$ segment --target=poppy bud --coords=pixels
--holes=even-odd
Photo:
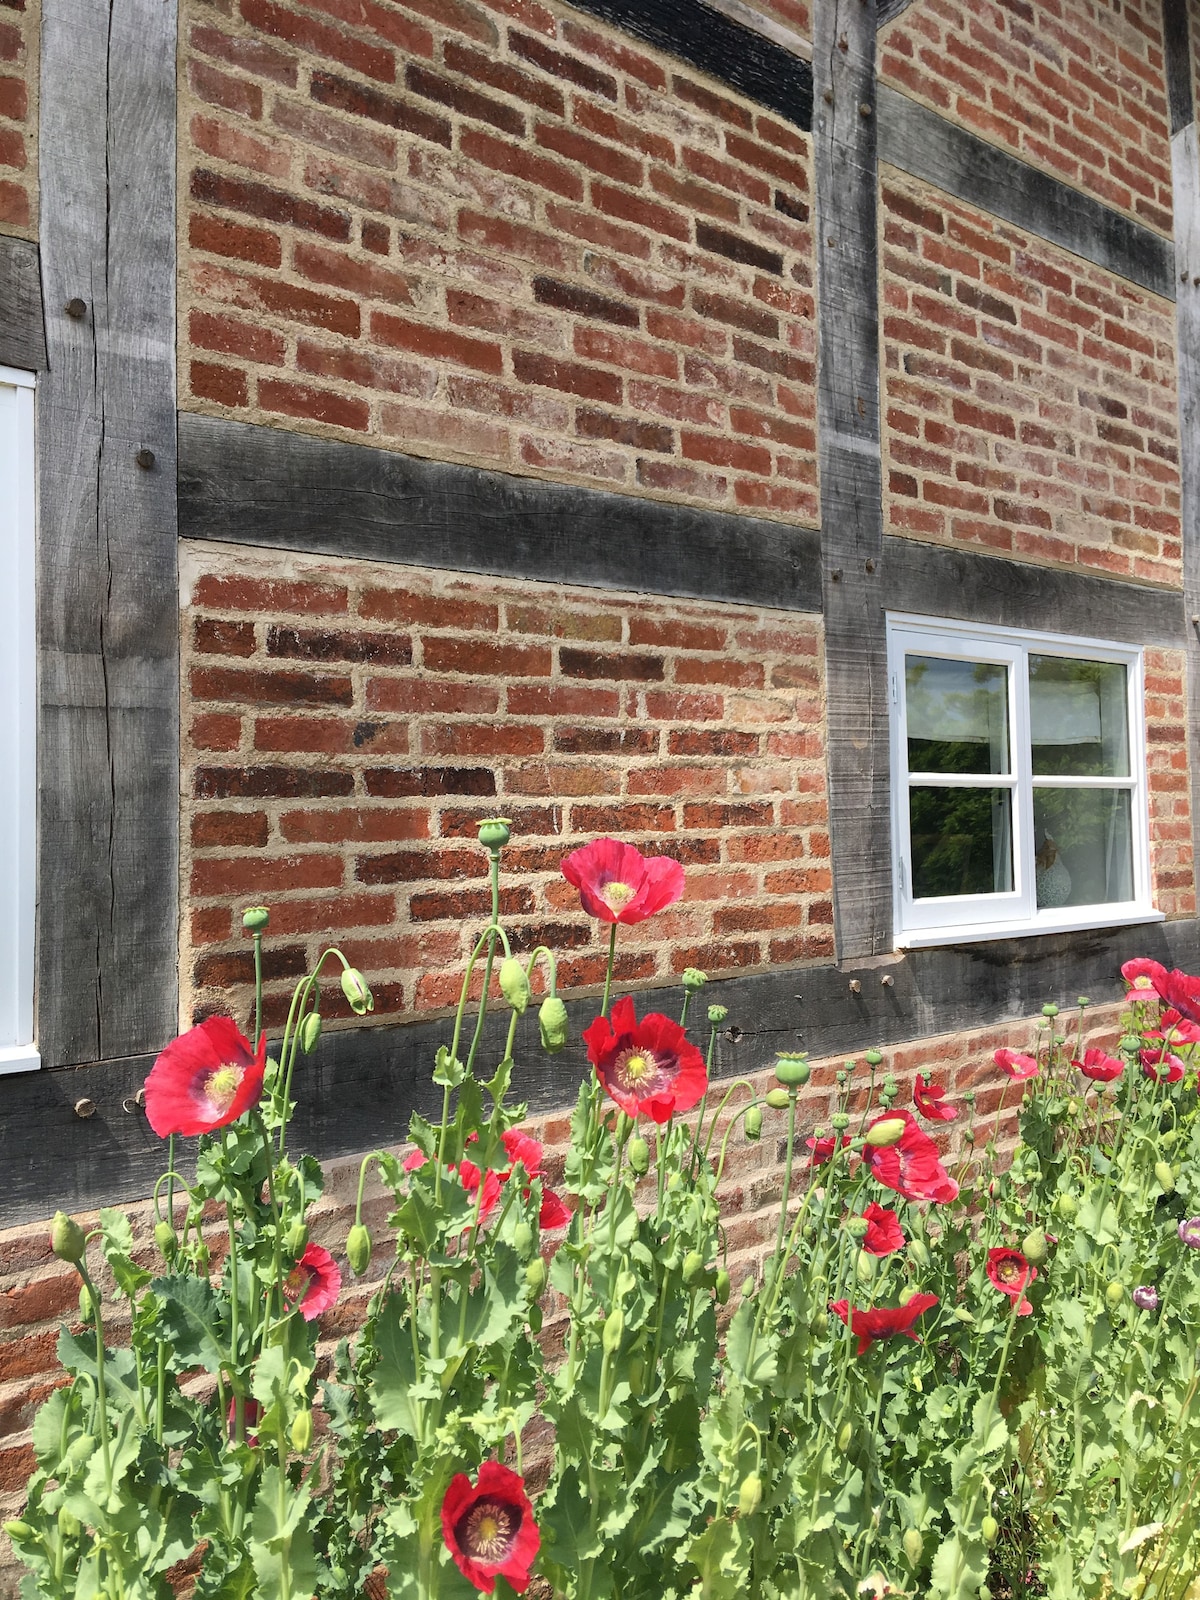
[[[650,1160],[650,1153],[647,1141],[639,1136],[635,1136],[628,1141],[627,1154],[630,1166],[636,1175],[641,1176],[647,1172]]]
[[[527,1324],[531,1333],[536,1335],[540,1333],[543,1323],[543,1312],[541,1306],[536,1300],[528,1305],[526,1313]]]
[[[762,1480],[758,1473],[752,1473],[745,1478],[740,1487],[738,1497],[738,1512],[740,1516],[748,1517],[756,1511],[762,1499]]]
[[[729,1301],[731,1290],[731,1278],[729,1273],[725,1268],[721,1268],[716,1272],[714,1291],[718,1304],[724,1306]]]
[[[877,1264],[877,1258],[868,1251],[863,1250],[858,1253],[856,1261],[856,1276],[861,1285],[868,1286],[874,1281]]]
[[[63,1506],[58,1512],[58,1526],[61,1535],[68,1539],[73,1539],[79,1534],[81,1525],[77,1517]]]
[[[1107,1286],[1105,1292],[1105,1301],[1110,1308],[1115,1309],[1120,1305],[1124,1297],[1125,1290],[1122,1282],[1118,1280],[1111,1280]]]
[[[845,1226],[851,1238],[858,1240],[864,1238],[869,1230],[869,1224],[867,1219],[861,1216],[857,1216],[850,1219]]]
[[[299,1028],[299,1040],[300,1046],[305,1055],[313,1054],[321,1037],[322,1021],[320,1013],[314,1010],[308,1013],[303,1019]]]
[[[53,1253],[62,1260],[78,1265],[83,1260],[86,1249],[86,1236],[82,1227],[63,1211],[59,1210],[54,1216],[51,1234],[51,1245]]]
[[[624,1331],[624,1317],[621,1309],[615,1309],[605,1318],[602,1333],[602,1348],[605,1353],[612,1354],[619,1350]]]
[[[953,1315],[955,1320],[964,1325],[973,1326],[975,1321],[974,1316],[964,1307],[960,1306],[955,1308]]]
[[[1154,1286],[1148,1285],[1143,1285],[1135,1288],[1132,1293],[1132,1300],[1139,1309],[1146,1311],[1156,1311],[1159,1304],[1159,1296]]]
[[[26,1523],[19,1519],[10,1519],[3,1524],[3,1530],[10,1540],[20,1540],[34,1537],[34,1530]]]
[[[302,1453],[308,1450],[312,1443],[313,1431],[313,1422],[311,1409],[306,1406],[298,1412],[293,1420],[290,1432],[292,1446],[297,1451]]]
[[[348,967],[342,969],[341,986],[344,994],[355,1014],[360,1016],[374,1010],[374,1000],[370,990],[361,972],[354,968]]]
[[[544,1259],[539,1255],[533,1258],[527,1265],[525,1271],[525,1283],[530,1296],[535,1299],[541,1294],[546,1282],[546,1267]]]
[[[792,1087],[806,1084],[810,1075],[810,1068],[806,1057],[802,1054],[789,1053],[780,1055],[777,1059],[775,1073],[778,1082],[786,1087]]]
[[[170,1263],[173,1259],[178,1248],[178,1239],[171,1222],[163,1218],[155,1225],[154,1232],[155,1242],[165,1262]]]
[[[809,1325],[810,1331],[815,1338],[823,1338],[828,1331],[830,1324],[828,1313],[822,1310],[817,1312],[813,1317]]]
[[[708,980],[706,973],[699,969],[687,967],[682,974],[682,985],[686,992],[690,994],[697,993],[704,987]]]
[[[568,1041],[568,1015],[565,1005],[557,995],[552,994],[544,999],[538,1013],[539,1031],[542,1048],[549,1053],[557,1053],[565,1047]]]
[[[1078,1116],[1082,1107],[1080,1101],[1074,1098],[1070,1098],[1067,1103],[1067,1112],[1070,1117]]]
[[[496,817],[482,820],[478,826],[478,838],[480,843],[491,851],[498,851],[509,842],[511,835],[511,823],[510,819]]]
[[[886,1148],[898,1143],[903,1137],[907,1128],[906,1120],[900,1117],[884,1118],[867,1130],[865,1136],[866,1143],[875,1148]]]
[[[999,1533],[999,1525],[995,1517],[989,1514],[983,1517],[981,1524],[981,1532],[985,1543],[989,1546],[994,1545]]]
[[[262,906],[249,908],[243,913],[243,927],[253,932],[260,932],[266,927],[269,921],[269,912],[267,908]]]
[[[356,1223],[351,1228],[347,1237],[346,1249],[348,1262],[355,1276],[360,1277],[365,1273],[370,1263],[373,1247],[371,1236],[366,1226],[361,1223]]]
[[[1023,1240],[1021,1250],[1027,1261],[1034,1265],[1039,1264],[1045,1260],[1048,1254],[1048,1242],[1047,1235],[1041,1230],[1032,1230]]]
[[[852,1441],[854,1432],[852,1423],[848,1420],[842,1424],[838,1432],[836,1442],[838,1451],[841,1455],[846,1453]]]
[[[915,1266],[924,1267],[929,1264],[930,1256],[928,1248],[924,1241],[918,1238],[914,1238],[909,1241],[907,1248],[907,1254]]]
[[[1067,1191],[1059,1195],[1055,1204],[1055,1208],[1059,1216],[1066,1220],[1070,1220],[1076,1216],[1078,1211],[1078,1204],[1074,1196]]]
[[[698,1284],[704,1273],[705,1263],[703,1255],[698,1251],[693,1250],[685,1256],[682,1267],[682,1276],[685,1286],[692,1287]]]
[[[743,1299],[747,1298],[753,1294],[756,1287],[756,1279],[751,1275],[746,1278],[743,1282],[740,1289],[740,1294]]]
[[[1155,1163],[1154,1173],[1165,1195],[1173,1192],[1175,1188],[1175,1177],[1172,1167],[1165,1161],[1161,1160]]]
[[[921,1560],[923,1554],[924,1542],[922,1535],[916,1528],[910,1528],[904,1533],[902,1543],[905,1554],[911,1565],[915,1568]]]
[[[514,957],[508,957],[501,963],[498,979],[501,991],[510,1008],[519,1015],[524,1015],[531,997],[531,988],[528,977],[520,960]]]
[[[528,1222],[520,1221],[514,1229],[513,1240],[514,1247],[522,1257],[527,1256],[533,1244],[533,1230]]]
[[[309,1229],[302,1219],[296,1219],[288,1228],[284,1237],[284,1250],[294,1261],[298,1261],[303,1255],[309,1241]]]
[[[772,1109],[781,1110],[787,1108],[790,1098],[786,1090],[779,1088],[773,1088],[765,1094],[766,1104]]]
[[[90,1327],[94,1325],[96,1307],[92,1292],[88,1285],[84,1283],[80,1287],[78,1300],[80,1321],[86,1326]]]
[[[762,1109],[757,1105],[753,1105],[745,1112],[744,1123],[745,1137],[751,1141],[756,1141],[761,1137],[762,1123]]]

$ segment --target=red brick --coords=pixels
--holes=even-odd
[[[191,742],[195,748],[210,750],[235,750],[240,742],[241,728],[241,719],[237,716],[219,713],[204,713],[193,717],[191,724]]]
[[[315,232],[334,240],[347,241],[350,235],[349,219],[344,212],[325,207],[268,186],[198,168],[191,176],[190,191],[192,198],[206,204],[236,210],[264,220]]]
[[[349,34],[269,0],[240,0],[241,15],[246,21],[266,35],[293,43],[318,56],[338,61],[367,76],[390,83],[395,78],[395,57],[391,50],[372,45]]]
[[[297,66],[295,57],[279,50],[259,38],[229,35],[214,27],[194,24],[189,33],[190,44],[196,50],[256,76],[292,88],[297,84]]]
[[[215,254],[245,260],[265,267],[279,267],[282,261],[282,246],[278,236],[266,230],[236,223],[227,218],[192,214],[189,219],[189,243],[193,248]]]
[[[194,848],[214,847],[234,847],[261,848],[266,846],[269,834],[268,820],[265,812],[203,812],[193,817],[191,827],[191,841]]]
[[[537,143],[570,161],[580,164],[617,182],[636,187],[642,182],[643,165],[642,161],[622,151],[555,123],[538,122],[535,132]]]
[[[390,170],[394,169],[396,160],[396,142],[393,134],[379,131],[360,122],[349,123],[344,120],[327,114],[313,106],[278,99],[272,109],[272,121],[275,126],[309,144],[341,154],[369,166]]]
[[[214,299],[248,310],[277,314],[288,320],[319,327],[355,338],[360,332],[360,311],[355,301],[324,295],[272,279],[234,274],[214,265],[199,267],[193,275],[200,293],[210,293]]]
[[[597,70],[567,54],[553,49],[540,39],[509,29],[509,46],[512,51],[547,73],[615,102],[618,97],[617,82],[609,74]]]
[[[422,808],[377,807],[285,812],[279,821],[282,837],[290,843],[317,843],[338,844],[358,842],[386,842],[428,837],[429,828],[428,812]]]
[[[231,124],[221,119],[197,113],[190,120],[189,129],[196,149],[212,157],[247,169],[257,176],[288,180],[291,168],[290,152],[277,141],[251,133],[242,126]]]
[[[424,664],[427,671],[462,673],[491,676],[542,677],[550,675],[551,651],[545,647],[486,643],[480,640],[434,637],[424,640]]]
[[[194,361],[189,364],[189,383],[191,391],[197,397],[211,400],[220,404],[232,407],[248,405],[248,380],[243,372],[210,363]]]
[[[354,695],[350,678],[289,671],[270,671],[212,667],[193,669],[190,676],[191,693],[198,699],[235,701],[247,704],[287,704],[297,702],[315,705],[350,705]]]
[[[194,93],[200,98],[212,104],[256,120],[261,118],[263,103],[262,91],[259,85],[230,75],[201,61],[191,60],[188,69],[188,79]]]
[[[465,129],[460,138],[460,147],[465,155],[491,168],[553,192],[567,199],[578,201],[583,198],[584,190],[583,180],[573,171],[557,162],[535,155],[521,145],[508,142],[474,129]]]
[[[293,890],[337,887],[343,880],[343,863],[339,857],[319,854],[265,857],[257,855],[228,858],[203,858],[193,864],[191,879],[191,892],[198,896],[237,895],[254,895],[265,891],[274,894]]]
[[[286,343],[280,335],[221,314],[192,310],[189,320],[189,335],[192,343],[202,348],[240,356],[257,363],[280,366],[285,361]]]
[[[561,117],[564,113],[565,103],[562,91],[556,86],[518,68],[508,62],[496,60],[451,38],[444,44],[443,59],[448,69],[475,79],[516,98],[525,100],[541,109]]]
[[[514,375],[523,382],[575,394],[587,399],[619,404],[622,396],[622,382],[619,376],[591,367],[547,357],[535,351],[514,350],[512,358]]]
[[[416,136],[449,149],[452,143],[452,129],[449,121],[387,93],[326,72],[314,71],[310,81],[310,96],[320,104],[374,121]]]
[[[591,185],[591,198],[596,209],[606,214],[680,241],[689,241],[691,230],[688,214],[594,180]]]
[[[348,595],[345,587],[320,581],[254,579],[243,577],[222,577],[207,573],[198,580],[192,595],[193,605],[223,610],[250,611],[267,614],[278,611],[302,613],[338,614],[347,611]]]
[[[371,336],[382,343],[436,360],[444,360],[498,376],[503,369],[503,357],[501,347],[493,342],[474,339],[447,329],[439,329],[381,312],[373,312],[370,319]]]

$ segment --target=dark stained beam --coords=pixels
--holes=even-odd
[[[0,235],[0,365],[41,372],[46,366],[46,345],[42,301],[38,245],[34,241]]]

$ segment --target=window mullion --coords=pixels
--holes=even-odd
[[[1011,677],[1013,733],[1012,737],[1013,769],[1016,786],[1013,809],[1014,817],[1014,885],[1019,890],[1024,916],[1034,918],[1037,908],[1036,904],[1031,729],[1029,694],[1028,652],[1026,647],[1019,646]]]

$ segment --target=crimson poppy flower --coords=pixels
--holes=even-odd
[[[945,1101],[945,1090],[924,1079],[920,1073],[915,1076],[913,1098],[917,1109],[926,1119],[940,1121],[954,1121],[958,1115],[958,1108]]]
[[[633,1118],[643,1113],[662,1125],[677,1111],[686,1111],[698,1103],[707,1090],[707,1073],[701,1052],[688,1041],[682,1028],[669,1017],[652,1012],[637,1023],[634,1001],[625,996],[612,1007],[611,1019],[598,1016],[582,1036],[601,1084],[618,1106]]]
[[[904,1120],[904,1133],[896,1143],[881,1148],[866,1144],[861,1155],[877,1180],[909,1200],[925,1199],[939,1203],[948,1203],[958,1197],[959,1187],[942,1166],[937,1148],[933,1141],[921,1128],[909,1111],[894,1109],[875,1119],[871,1126],[887,1121]]]
[[[1154,980],[1154,988],[1161,999],[1191,1021],[1200,1022],[1200,977],[1190,976],[1177,968],[1165,973],[1161,970]]]
[[[543,1179],[542,1167],[543,1147],[539,1141],[513,1128],[502,1132],[502,1141],[514,1167],[519,1163],[529,1178]],[[544,1182],[538,1223],[542,1230],[551,1231],[565,1226],[570,1222],[572,1214],[559,1195],[548,1188]],[[511,1176],[513,1167],[499,1175],[503,1183]],[[528,1188],[523,1192],[528,1195]]]
[[[1167,976],[1166,969],[1159,963],[1147,958],[1136,958],[1124,963],[1120,970],[1123,977],[1132,990],[1158,994],[1158,980]]]
[[[1164,1047],[1140,1050],[1139,1055],[1143,1072],[1146,1077],[1157,1083],[1165,1082],[1169,1084],[1181,1081],[1185,1072],[1185,1064],[1180,1058]]]
[[[448,1164],[446,1170],[451,1174],[456,1174],[467,1193],[473,1197],[478,1194],[482,1180],[483,1188],[482,1199],[479,1203],[479,1222],[485,1220],[495,1208],[500,1196],[501,1186],[501,1174],[490,1169],[484,1174],[474,1163],[464,1158],[459,1164]],[[418,1149],[414,1149],[405,1158],[402,1164],[405,1171],[414,1171],[425,1165],[428,1158]],[[462,1231],[467,1231],[472,1224],[466,1223]]]
[[[994,1063],[1011,1078],[1017,1081],[1023,1081],[1038,1075],[1040,1069],[1034,1057],[1005,1048],[994,1051]]]
[[[173,1041],[158,1056],[145,1083],[145,1108],[150,1125],[159,1136],[204,1134],[231,1123],[257,1102],[262,1091],[266,1057],[266,1035],[260,1039],[257,1054],[230,1018],[218,1016],[207,1019]]]
[[[1088,1048],[1082,1060],[1074,1059],[1071,1064],[1091,1080],[1105,1083],[1113,1081],[1121,1075],[1124,1069],[1124,1063],[1097,1048]]]
[[[813,1153],[809,1162],[810,1168],[816,1168],[831,1160],[838,1144],[838,1134],[831,1134],[819,1138],[811,1137],[806,1140],[806,1145]],[[843,1148],[852,1142],[848,1134],[841,1134],[840,1139]]]
[[[540,1536],[522,1478],[502,1463],[488,1461],[480,1466],[474,1486],[463,1472],[453,1476],[442,1503],[441,1516],[444,1539],[453,1560],[470,1583],[484,1593],[494,1593],[496,1576],[502,1576],[517,1593],[523,1593],[529,1584],[531,1567],[540,1547]]]
[[[1147,1037],[1161,1039],[1168,1044],[1177,1044],[1192,1045],[1200,1042],[1200,1025],[1184,1017],[1177,1009],[1170,1007],[1160,1013],[1157,1028],[1148,1032]]]
[[[872,1200],[864,1209],[863,1216],[868,1224],[867,1232],[861,1242],[861,1248],[872,1255],[882,1257],[904,1247],[906,1242],[895,1211],[882,1207]]]
[[[997,1290],[1015,1301],[1017,1314],[1023,1316],[1031,1314],[1033,1308],[1030,1302],[1023,1298],[1023,1292],[1038,1276],[1036,1268],[1032,1266],[1021,1252],[1012,1248],[994,1247],[989,1249],[986,1269],[988,1278]]]
[[[583,906],[589,915],[608,923],[634,924],[647,918],[680,899],[684,891],[684,870],[678,862],[666,856],[645,857],[635,847],[605,836],[571,853],[562,862],[562,874],[578,889]]]
[[[341,1287],[340,1269],[328,1251],[319,1245],[309,1241],[301,1258],[288,1275],[283,1286],[283,1295],[290,1309],[298,1309],[305,1322],[311,1322],[335,1304]]]
[[[851,1332],[858,1338],[857,1356],[862,1356],[873,1342],[901,1334],[919,1343],[919,1337],[913,1330],[912,1325],[924,1312],[939,1303],[937,1296],[927,1293],[916,1293],[904,1305],[893,1308],[879,1307],[868,1310],[850,1307],[847,1300],[831,1301],[829,1309],[851,1328]]]

